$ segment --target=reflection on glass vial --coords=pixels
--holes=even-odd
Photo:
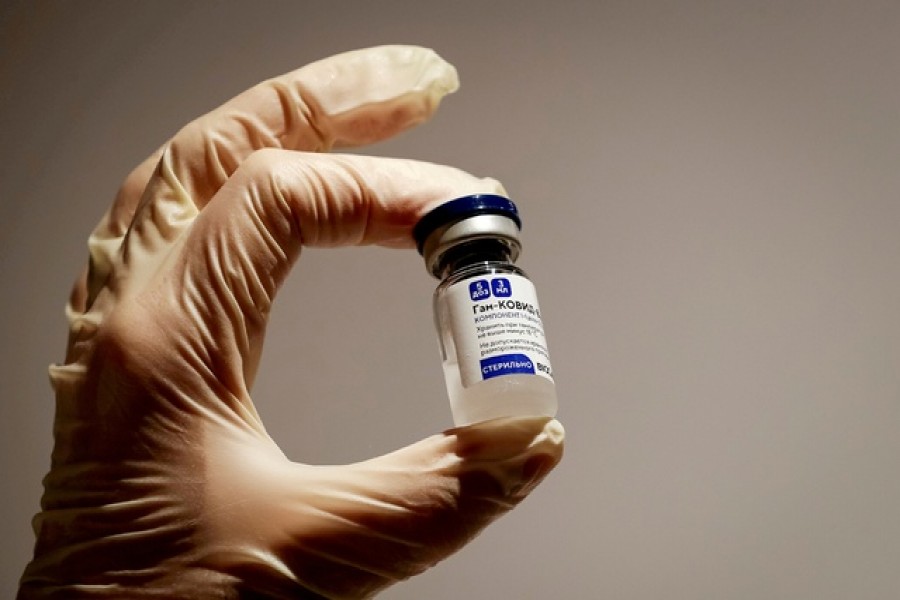
[[[484,194],[463,197],[441,205],[423,217],[413,232],[429,273],[442,280],[434,293],[434,308],[446,383],[454,421],[458,426],[506,416],[555,416],[557,399],[539,306],[534,287],[524,272],[514,264],[520,251],[519,234],[521,224],[515,204],[501,196]]]

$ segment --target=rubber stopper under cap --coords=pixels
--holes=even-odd
[[[413,236],[416,242],[418,252],[422,254],[426,240],[437,229],[448,224],[474,216],[492,214],[506,217],[514,221],[517,228],[521,229],[521,221],[515,204],[508,198],[494,194],[475,194],[454,199],[438,206],[422,217],[413,229]]]

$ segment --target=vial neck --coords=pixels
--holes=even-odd
[[[467,241],[456,245],[445,251],[438,261],[437,272],[442,279],[462,269],[475,264],[490,262],[513,263],[518,253],[518,247],[513,247],[508,241],[494,238]]]

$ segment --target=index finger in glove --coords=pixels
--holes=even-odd
[[[205,355],[219,355],[217,376],[234,384],[235,397],[242,397],[251,384],[261,349],[262,334],[276,293],[304,245],[322,247],[369,245],[412,248],[412,227],[429,208],[454,197],[474,193],[503,193],[503,186],[494,179],[476,177],[459,169],[418,161],[335,154],[318,154],[279,150],[263,150],[247,160],[210,203],[181,238],[169,265],[176,276],[161,275],[157,281],[167,289],[162,295],[178,299],[179,311],[187,308],[205,317],[198,320],[180,319],[164,328],[179,331],[185,339],[210,340]],[[228,339],[182,328],[207,327],[214,323],[216,329],[234,332]]]
[[[109,273],[124,236],[141,205],[166,202],[184,205],[189,215],[202,208],[245,159],[258,148],[280,148],[309,151],[324,151],[334,147],[357,146],[385,139],[428,119],[435,111],[442,97],[459,86],[455,69],[431,50],[412,46],[381,46],[335,55],[257,85],[183,128],[167,145],[128,176],[110,209],[95,229],[89,241],[91,262],[87,293],[75,292],[89,302]],[[157,219],[185,213],[176,209],[151,211]]]
[[[429,49],[407,46],[382,46],[339,54],[316,62],[285,75],[261,83],[185,127],[173,139],[170,146],[173,174],[198,205],[202,206],[251,152],[263,148],[280,148],[310,151],[325,151],[333,147],[357,146],[383,140],[425,120],[433,114],[443,96],[458,86],[455,69]]]

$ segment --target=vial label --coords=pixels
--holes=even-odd
[[[447,325],[453,338],[462,386],[468,387],[478,382],[507,375],[534,375],[552,380],[552,372],[539,308],[534,287],[530,280],[523,276],[507,273],[497,273],[474,277],[451,285],[445,292]]]

